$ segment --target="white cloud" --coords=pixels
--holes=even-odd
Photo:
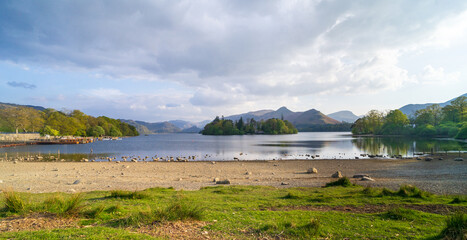
[[[91,110],[98,100],[101,109],[125,109],[132,114],[157,109],[156,113],[145,113],[144,118],[182,114],[196,119],[202,106],[205,114],[227,111],[241,111],[287,104],[298,106],[311,96],[377,93],[396,90],[415,82],[442,82],[446,84],[458,81],[463,70],[446,72],[447,67],[427,65],[422,75],[415,76],[418,71],[399,65],[402,56],[406,53],[429,51],[432,46],[448,47],[465,43],[467,28],[466,2],[461,0],[442,4],[430,1],[242,1],[236,2],[224,1],[111,1],[63,1],[59,2],[33,1],[0,3],[0,23],[4,30],[0,32],[0,59],[30,66],[38,65],[70,71],[88,71],[99,76],[107,76],[122,81],[129,79],[177,83],[191,90],[190,94],[158,94],[128,93],[117,87],[88,90],[81,95],[97,101],[84,101]]]
[[[446,73],[444,69],[442,67],[436,68],[430,65],[426,65],[428,66],[425,66],[420,78],[422,82],[422,83],[429,84],[437,84],[441,85],[452,84],[458,82],[460,77],[460,73],[458,72],[450,73]]]

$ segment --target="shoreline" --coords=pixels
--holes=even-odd
[[[49,192],[66,192],[70,193],[79,192],[118,190],[128,190],[132,191],[158,187],[172,187],[185,190],[196,190],[204,187],[219,186],[212,180],[216,178],[220,180],[228,179],[232,185],[255,185],[270,186],[279,188],[300,187],[320,187],[335,179],[330,176],[339,170],[354,183],[365,186],[382,187],[393,189],[398,189],[400,185],[409,184],[414,185],[424,190],[438,194],[461,194],[466,195],[465,182],[467,175],[467,161],[454,161],[453,155],[443,160],[422,161],[410,159],[337,159],[293,160],[261,160],[223,161],[158,162],[8,162],[0,162],[0,189],[34,193]],[[376,181],[362,181],[351,177],[356,174],[367,174]],[[307,169],[314,167],[318,170],[318,174],[307,174]]]

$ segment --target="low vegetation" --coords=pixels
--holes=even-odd
[[[408,185],[395,189],[365,187],[350,184],[344,177],[325,188],[279,188],[260,186],[224,186],[206,187],[196,191],[177,191],[171,188],[154,188],[141,191],[101,191],[78,194],[52,193],[31,194],[6,191],[0,195],[0,239],[79,239],[84,237],[90,239],[129,239],[176,238],[181,236],[172,234],[196,234],[214,239],[399,239],[463,239],[466,233],[466,220],[467,204],[465,195],[451,196],[429,194],[413,186]],[[6,220],[9,225],[15,225],[23,219],[31,219],[37,214],[48,213],[50,218],[73,219],[76,227],[70,229],[64,228],[34,230],[27,226],[18,232],[10,232],[1,227]]]

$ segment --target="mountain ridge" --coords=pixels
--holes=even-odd
[[[408,116],[413,116],[417,110],[423,109],[427,107],[435,104],[439,104],[441,106],[439,107],[444,107],[448,105],[454,100],[459,97],[465,96],[466,97],[467,97],[467,93],[466,93],[459,96],[442,103],[432,103],[414,104],[409,104],[402,106],[404,107],[399,108],[400,111]]]

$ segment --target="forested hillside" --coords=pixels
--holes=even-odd
[[[59,136],[67,136],[71,135],[76,136],[135,136],[139,135],[134,127],[119,120],[113,119],[103,116],[97,117],[89,116],[78,110],[74,110],[68,113],[66,113],[49,108],[41,111],[29,107],[19,106],[3,106],[0,110],[0,132],[39,132],[44,135]]]
[[[437,103],[416,111],[413,117],[409,118],[400,110],[393,110],[385,113],[375,110],[370,111],[365,117],[358,119],[352,127],[352,134],[395,135],[411,135],[427,137],[454,137],[460,139],[467,139],[467,97],[461,96],[452,101],[444,107],[440,107]]]

